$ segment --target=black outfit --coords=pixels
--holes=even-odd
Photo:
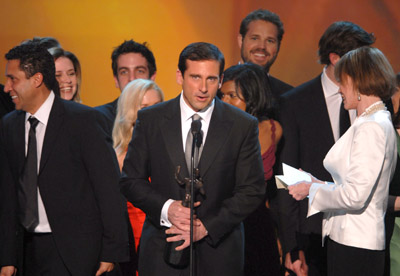
[[[128,227],[129,232],[130,256],[130,262],[120,263],[121,275],[124,276],[132,276],[136,275],[136,273],[138,266],[138,255],[135,248],[135,241],[131,224],[130,225],[129,217],[127,217]],[[102,114],[103,125],[105,126],[105,131],[111,138],[117,111],[118,101],[119,97],[117,99],[109,103],[99,106],[94,108]]]
[[[115,154],[98,120],[99,112],[80,104],[63,100],[56,96],[49,115],[40,161],[40,166],[37,180],[49,223],[52,231],[48,242],[54,242],[57,253],[65,266],[72,275],[92,275],[97,270],[99,261],[112,262],[126,261],[128,257],[128,241],[126,219],[126,203],[118,190],[119,170]],[[22,255],[22,247],[24,236],[24,231],[18,221],[19,208],[18,203],[17,190],[25,158],[25,111],[14,111],[2,118],[0,133],[0,219],[0,266],[13,265],[21,271],[22,265],[18,261],[18,257]],[[39,253],[35,246],[33,254]],[[28,240],[24,240],[26,248]]]
[[[6,114],[14,110],[15,108],[14,103],[13,103],[9,94],[4,92],[4,86],[0,84],[0,118],[1,118]]]
[[[271,86],[271,90],[274,96],[278,98],[280,97],[286,92],[292,89],[294,87],[274,77],[269,75],[269,82]]]
[[[95,107],[95,109],[101,113],[104,117],[104,122],[106,126],[105,130],[110,137],[112,137],[112,132],[116,115],[117,111],[118,97],[117,99],[109,103],[99,106]]]
[[[208,236],[195,243],[196,275],[243,275],[244,246],[242,221],[260,205],[265,190],[263,170],[258,137],[258,123],[256,119],[240,110],[224,103],[216,98],[215,104],[199,164],[200,175],[203,180],[205,197],[200,196],[201,205],[196,208],[196,214],[208,231]],[[160,226],[161,209],[168,199],[183,199],[185,189],[178,184],[175,178],[176,166],[181,166],[182,177],[189,177],[183,148],[181,122],[180,97],[139,111],[138,116],[124,164],[121,181],[121,190],[128,200],[145,212],[146,216],[141,239],[139,263],[139,274],[147,276],[152,275],[189,275],[189,267],[177,269],[167,265],[163,259],[163,253],[166,242],[165,228]]]

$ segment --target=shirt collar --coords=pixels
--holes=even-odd
[[[339,88],[328,76],[326,72],[326,67],[324,67],[321,79],[322,84],[324,92],[326,98],[331,96],[337,94],[339,90]]]
[[[26,122],[30,116],[34,116],[38,121],[45,125],[47,125],[49,117],[50,112],[54,101],[55,96],[53,92],[54,91],[51,91],[48,97],[36,112],[35,114],[31,114],[28,112],[26,112],[26,116],[25,121]]]
[[[195,112],[192,108],[188,106],[183,97],[183,91],[181,92],[180,103],[182,121],[184,122],[190,119],[193,115],[197,113],[201,118],[202,119],[208,122],[210,121],[211,117],[215,104],[215,99],[211,102],[212,103],[202,110]]]

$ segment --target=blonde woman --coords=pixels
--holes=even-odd
[[[124,89],[118,101],[117,109],[117,113],[112,133],[114,146],[117,156],[121,171],[127,150],[128,146],[131,139],[134,126],[137,118],[137,114],[140,109],[162,102],[164,99],[163,93],[156,83],[150,80],[140,79],[136,79],[129,83]],[[128,213],[134,234],[136,250],[140,240],[142,228],[145,218],[145,214],[139,209],[134,207],[132,204],[128,202]]]

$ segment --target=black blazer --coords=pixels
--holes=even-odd
[[[91,275],[97,268],[99,261],[115,262],[128,260],[128,245],[125,202],[118,189],[119,171],[114,151],[97,121],[99,114],[91,108],[72,102],[61,100],[56,95],[50,114],[43,144],[38,180],[40,191],[55,242],[61,257],[71,274],[84,276]],[[25,157],[25,111],[14,111],[3,118],[0,134],[1,175],[0,188],[0,218],[2,222],[0,232],[0,266],[17,264],[17,245],[23,233],[17,223],[18,201],[16,193],[19,178],[22,171]]]
[[[312,174],[316,177],[322,180],[331,180],[331,176],[323,166],[323,160],[326,154],[333,145],[334,140],[328,112],[324,96],[320,75],[315,78],[297,87],[283,95],[283,103],[281,111],[281,121],[283,129],[282,149],[279,160],[296,168],[300,168]],[[291,197],[287,191],[281,190],[278,192],[279,202],[279,212],[281,224],[283,245],[285,253],[293,250],[302,246],[296,236],[300,233],[310,233],[321,234],[322,230],[322,212],[306,219],[308,208],[308,198],[298,202]]]
[[[271,90],[273,94],[276,98],[280,98],[283,94],[293,88],[294,87],[274,77],[269,75],[269,81],[271,88]]]
[[[258,123],[255,118],[236,108],[230,106],[215,98],[215,104],[199,166],[201,176],[204,182],[205,197],[197,198],[202,202],[195,212],[205,226],[209,234],[206,238],[196,243],[197,275],[242,275],[244,253],[242,220],[260,204],[265,192],[262,163],[258,139]],[[183,177],[188,175],[183,149],[181,130],[181,115],[178,97],[171,100],[140,111],[137,120],[124,164],[120,185],[122,193],[136,206],[142,209],[147,215],[142,234],[139,263],[139,273],[146,275],[180,275],[189,271],[177,270],[167,265],[163,259],[163,252],[166,242],[165,229],[160,226],[161,209],[168,199],[182,200],[184,191],[175,180],[175,170],[178,165],[182,166]]]
[[[95,107],[96,110],[100,112],[103,116],[102,119],[104,120],[105,130],[107,134],[111,137],[115,119],[117,111],[118,99],[120,98],[118,98],[112,102],[99,106]]]
[[[0,84],[0,118],[4,116],[6,114],[14,110],[15,108],[14,103],[13,103],[9,94],[4,92],[4,86]]]

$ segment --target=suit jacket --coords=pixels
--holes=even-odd
[[[45,134],[38,176],[38,184],[54,239],[62,260],[73,275],[91,276],[99,261],[115,262],[128,260],[128,245],[125,202],[118,190],[119,170],[114,151],[97,121],[99,114],[91,108],[55,97]],[[25,111],[14,111],[4,117],[0,133],[1,177],[0,186],[0,218],[2,222],[0,233],[0,266],[9,265],[17,265],[17,254],[20,249],[17,245],[22,238],[23,232],[17,221],[18,208],[17,187],[23,168],[25,156]]]
[[[334,139],[323,91],[321,80],[321,75],[297,87],[282,96],[281,123],[283,128],[282,149],[280,156],[280,161],[292,166],[296,168],[300,168],[320,179],[331,181],[331,177],[329,173],[323,166],[323,160],[326,154],[334,143]],[[303,247],[299,234],[308,234],[310,233],[321,234],[322,228],[322,214],[318,214],[307,219],[308,199],[297,201],[292,198],[286,190],[278,190],[279,213],[281,225],[283,247],[285,253]]]
[[[103,115],[102,118],[104,120],[103,125],[105,125],[105,130],[107,134],[111,137],[112,137],[112,132],[117,111],[118,101],[119,97],[113,101],[109,103],[99,106],[95,107],[95,109],[101,113]]]
[[[4,116],[6,114],[14,110],[15,108],[14,104],[12,101],[10,96],[4,92],[4,86],[0,84],[0,118]]]
[[[389,111],[379,111],[370,115],[358,117],[354,123],[349,129],[335,144],[328,153],[324,161],[324,165],[334,178],[334,183],[325,184],[313,183],[310,190],[309,201],[309,216],[319,212],[324,212],[323,229],[323,236],[329,236],[332,240],[344,245],[372,250],[383,250],[385,246],[385,235],[384,218],[388,200],[389,184],[395,170],[397,157],[396,142],[396,136],[391,121]]]
[[[260,204],[265,192],[262,163],[258,139],[258,124],[257,119],[215,98],[215,104],[199,165],[200,174],[204,184],[205,196],[197,199],[203,202],[196,210],[197,217],[201,220],[208,231],[207,237],[195,243],[197,275],[243,275],[243,233],[242,220]],[[182,200],[184,193],[184,188],[178,185],[175,179],[176,166],[182,166],[182,176],[189,177],[183,150],[181,130],[181,117],[179,97],[174,99],[140,111],[138,115],[132,138],[124,164],[121,182],[121,190],[128,200],[145,212],[147,216],[142,232],[139,265],[139,273],[146,275],[187,275],[189,270],[174,269],[163,261],[163,251],[166,244],[165,228],[160,226],[160,216],[163,205],[169,199]],[[151,176],[151,182],[147,181]]]
[[[280,98],[284,93],[292,89],[294,87],[274,77],[269,75],[269,82],[271,86],[271,90],[273,94],[276,98]]]

